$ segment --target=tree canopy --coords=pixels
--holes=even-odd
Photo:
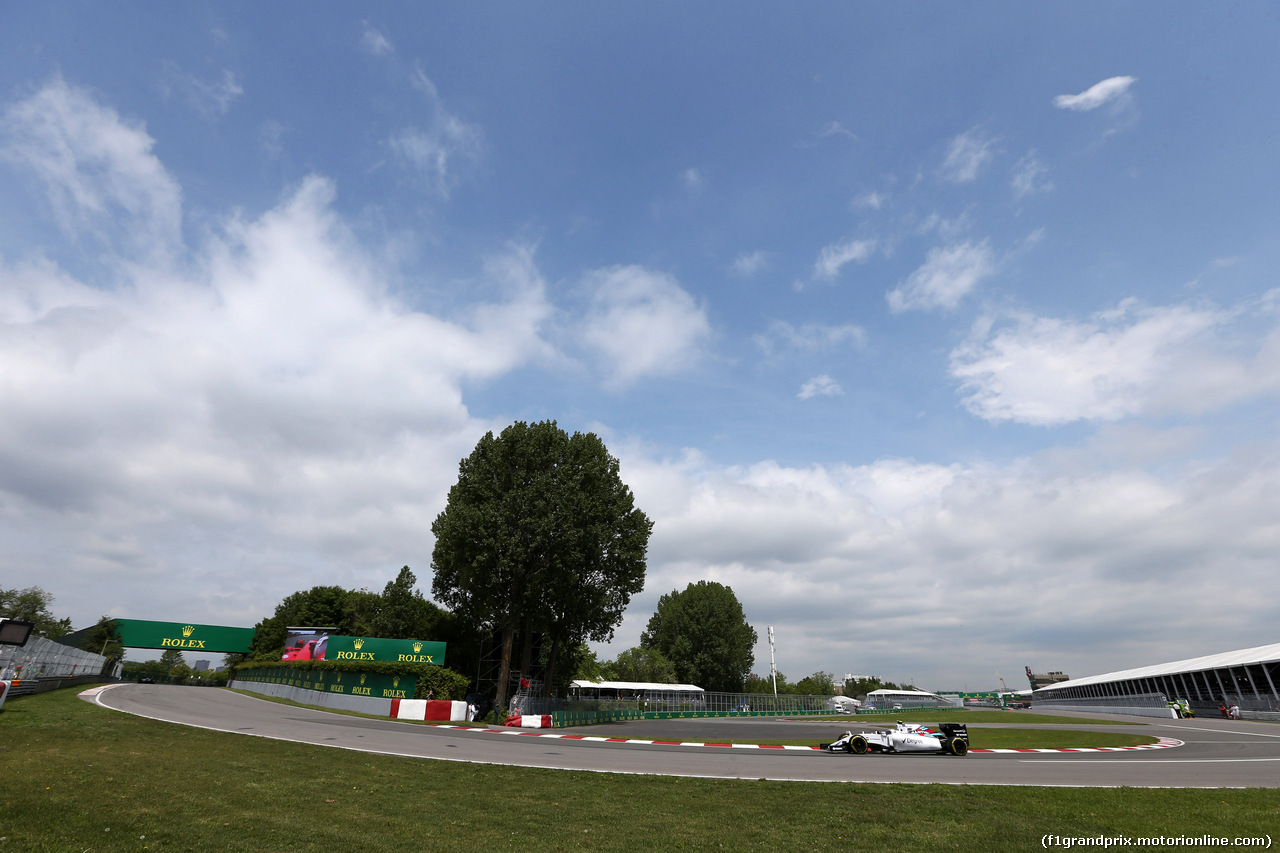
[[[405,565],[395,579],[387,583],[381,595],[365,590],[348,590],[338,586],[318,586],[292,593],[280,602],[272,616],[259,622],[248,656],[252,659],[278,659],[283,650],[288,627],[333,627],[339,635],[373,636],[395,639],[426,639],[446,641],[452,639],[451,615],[425,598],[416,588],[416,575]]]
[[[695,684],[709,691],[742,692],[754,661],[754,648],[758,633],[747,623],[740,603],[730,588],[712,581],[699,581],[683,590],[663,595],[641,638],[642,647],[657,649],[672,662],[680,681]]]
[[[56,619],[48,608],[55,598],[52,594],[37,586],[22,589],[0,589],[0,615],[10,619],[35,623],[31,633],[37,636],[54,639],[70,632],[72,627],[70,618]]]
[[[646,550],[652,523],[639,509],[619,473],[619,463],[592,433],[568,435],[552,421],[529,424],[516,422],[497,435],[487,433],[468,457],[460,461],[458,480],[449,492],[447,506],[431,526],[435,538],[433,596],[475,626],[495,628],[503,636],[498,701],[503,703],[515,636],[540,632],[549,643],[547,683],[554,681],[558,654],[587,640],[608,641],[633,594],[643,588]]]

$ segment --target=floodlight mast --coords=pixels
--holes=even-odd
[[[777,694],[775,653],[774,632],[772,626],[768,626],[768,638],[770,647],[771,667],[771,676],[773,687],[773,691],[775,698]]]

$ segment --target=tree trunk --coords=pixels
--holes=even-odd
[[[515,632],[513,627],[508,626],[503,628],[503,640],[502,653],[497,690],[495,701],[495,721],[499,710],[506,711],[507,687],[510,671],[513,644]]]
[[[532,628],[526,627],[523,640],[520,674],[524,677],[528,678],[532,671],[532,655],[534,636],[534,632]]]
[[[550,697],[555,677],[559,645],[559,640],[558,635],[552,637],[551,649],[548,655],[548,662],[544,674],[544,682],[543,697]]]

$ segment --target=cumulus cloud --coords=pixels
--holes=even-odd
[[[838,396],[844,393],[842,387],[829,375],[823,374],[806,381],[796,396],[800,399],[805,400],[818,396]]]
[[[1083,92],[1073,95],[1059,95],[1054,98],[1053,102],[1056,107],[1075,111],[1090,111],[1109,103],[1123,104],[1128,95],[1130,88],[1137,78],[1130,76],[1117,76],[1101,81]]]
[[[1256,313],[1243,307],[1228,311],[1209,306],[1187,305],[1148,308],[1128,299],[1113,309],[1079,322],[1020,313],[1001,323],[990,317],[977,324],[971,339],[951,354],[951,374],[960,381],[966,407],[977,416],[989,421],[1013,421],[1037,425],[1057,425],[1079,420],[1115,421],[1145,413],[1200,412],[1277,388],[1280,370],[1275,358],[1280,348],[1275,327],[1264,334],[1247,333],[1242,321]],[[1266,300],[1253,307],[1269,317]],[[1249,347],[1241,352],[1242,341],[1251,339]]]
[[[969,183],[975,181],[982,170],[996,155],[996,140],[989,137],[979,128],[974,128],[952,139],[940,171],[943,179],[953,183]]]
[[[612,653],[634,643],[659,595],[703,577],[731,585],[754,627],[773,625],[779,638],[779,668],[791,673],[866,671],[940,690],[993,682],[991,667],[1013,669],[1039,661],[1081,676],[1140,661],[1158,662],[1223,647],[1217,628],[1280,617],[1272,557],[1280,536],[1280,446],[1272,441],[1256,465],[1231,458],[1201,460],[1184,468],[1159,460],[1160,475],[1090,448],[992,464],[938,465],[892,458],[859,465],[791,467],[768,461],[745,467],[718,468],[697,455],[663,462],[624,453],[623,469],[640,505],[655,521],[646,589],[631,608],[642,615],[618,632]],[[965,655],[938,663],[937,648],[963,646]],[[762,643],[756,654],[756,672],[767,666],[768,648]],[[838,590],[856,591],[856,613],[848,601]],[[1242,601],[1237,584],[1259,590]],[[1240,637],[1240,647],[1266,640]]]
[[[705,311],[673,277],[637,266],[618,266],[591,273],[586,284],[591,294],[590,307],[583,324],[582,341],[600,357],[608,386],[617,390],[645,377],[674,374],[688,369],[700,359],[703,347],[710,335],[710,326]]]
[[[951,246],[935,248],[929,252],[925,263],[910,276],[905,283],[887,293],[886,297],[892,311],[896,313],[908,310],[925,310],[935,308],[953,309],[981,280],[994,273],[995,265],[989,245],[985,241],[977,244],[967,242]]]
[[[844,242],[831,244],[822,249],[815,264],[813,274],[815,278],[833,280],[843,267],[852,262],[864,263],[875,249],[876,241],[872,239],[860,240],[852,239]]]
[[[265,603],[314,582],[376,587],[387,568],[429,563],[429,520],[442,506],[442,488],[488,424],[473,419],[462,399],[462,383],[500,376],[547,353],[540,331],[551,312],[529,250],[514,246],[488,264],[484,274],[500,297],[444,318],[402,304],[387,283],[390,278],[333,210],[334,185],[321,177],[307,178],[278,205],[258,216],[233,216],[216,225],[203,246],[189,250],[180,243],[180,194],[144,132],[86,94],[57,81],[5,112],[5,156],[39,181],[73,240],[98,237],[108,264],[75,274],[40,256],[0,261],[0,525],[6,544],[0,574],[18,578],[56,563],[61,578],[83,578],[83,588],[59,593],[59,604],[87,619],[105,612],[149,618],[180,600],[230,624],[253,624]],[[157,246],[183,255],[182,274],[155,259]],[[116,593],[96,579],[123,576],[140,582]]]

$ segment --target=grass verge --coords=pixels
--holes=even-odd
[[[1045,789],[1039,788],[748,782],[549,771],[379,756],[208,731],[139,718],[95,707],[66,690],[10,700],[0,714],[0,775],[5,807],[0,813],[0,851],[274,851],[537,850],[830,850],[869,847],[884,851],[934,849],[977,851],[1035,848],[1046,832],[1064,836],[1203,834],[1237,836],[1275,833],[1278,794],[1272,790]]]

